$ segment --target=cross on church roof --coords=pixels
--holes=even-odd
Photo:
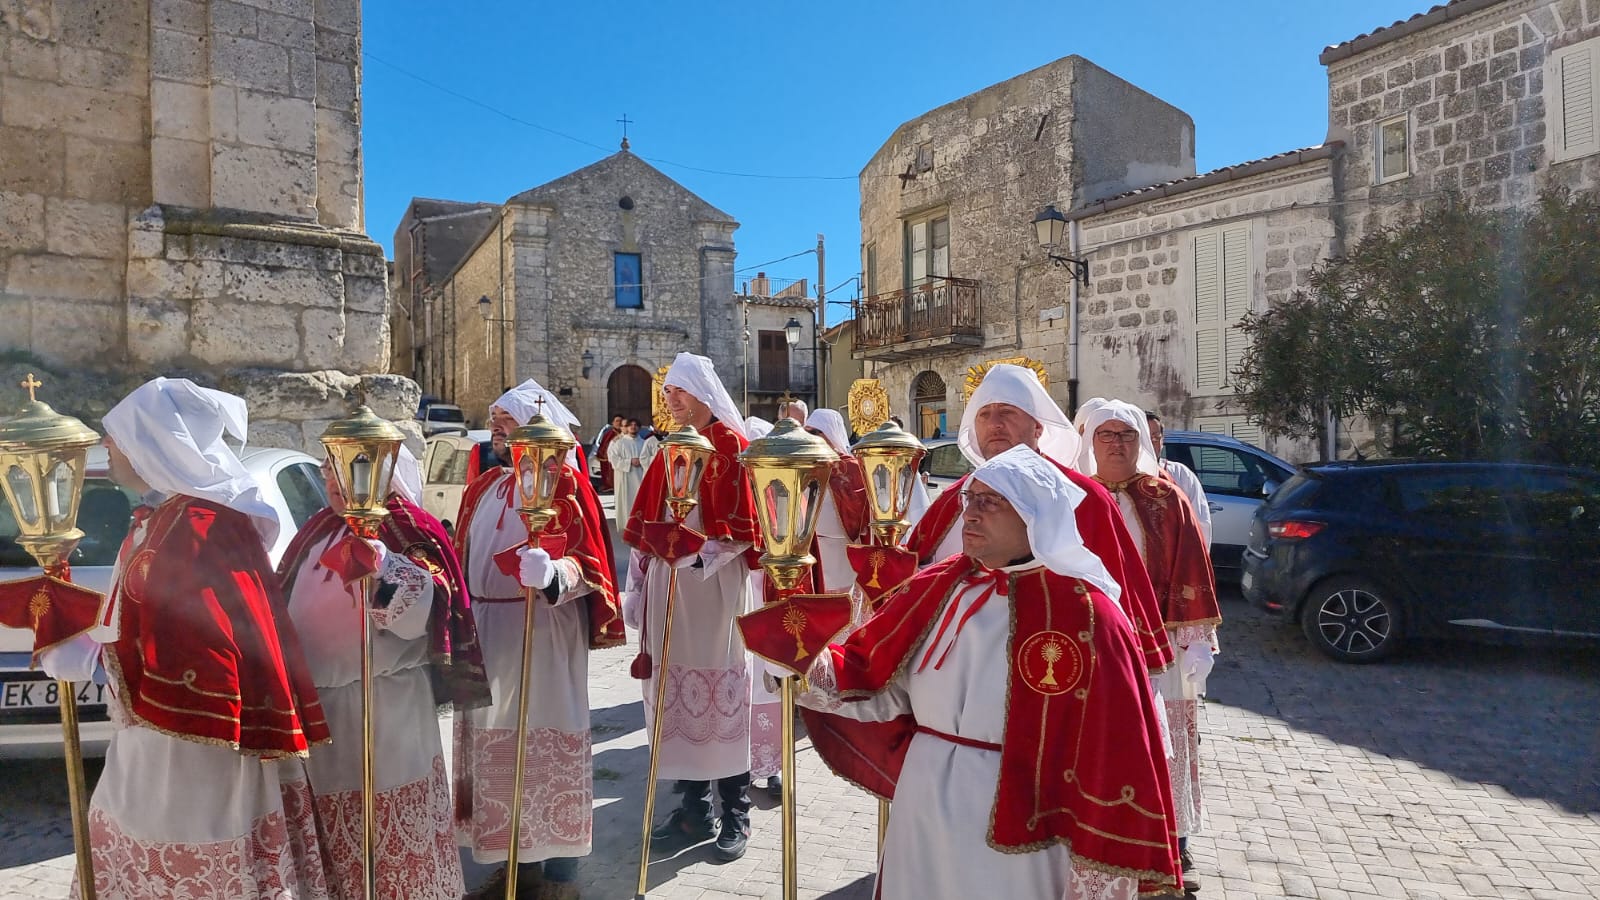
[[[30,403],[36,402],[35,392],[37,388],[43,385],[42,381],[37,380],[34,373],[30,372],[20,384],[23,387],[28,390],[30,397]]]
[[[628,137],[628,126],[634,122],[629,119],[625,112],[621,119],[615,120],[622,125],[623,131],[623,135],[621,143],[621,149],[626,150],[630,149],[630,143]]]

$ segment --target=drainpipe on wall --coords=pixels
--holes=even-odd
[[[1080,366],[1079,343],[1079,316],[1080,282],[1076,277],[1070,278],[1068,311],[1069,347],[1068,410],[1069,417],[1076,415],[1079,401]],[[1081,237],[1078,221],[1070,221],[1068,230],[1069,248],[1068,256],[1075,259],[1080,258],[1079,251]]]

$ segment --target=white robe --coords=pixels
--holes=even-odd
[[[439,739],[436,706],[429,678],[427,629],[434,595],[431,575],[399,552],[387,553],[377,578],[396,587],[386,607],[369,613],[373,663],[377,896],[439,900],[458,900],[463,890],[463,876],[455,841],[449,780]],[[318,563],[329,546],[347,536],[342,527],[327,540],[312,547],[286,587],[290,615],[300,639],[333,736],[333,743],[313,748],[307,766],[324,837],[332,896],[345,900],[362,898],[362,708],[357,587],[346,588],[341,579]]]
[[[1027,853],[1002,853],[987,845],[987,834],[998,785],[1000,752],[957,744],[934,735],[916,733],[909,747],[896,789],[879,871],[880,900],[968,900],[975,897],[1089,900],[1135,900],[1137,880],[1075,865],[1070,849],[1060,843]],[[993,596],[958,631],[954,624],[941,636],[935,628],[908,657],[908,662],[886,689],[867,701],[839,701],[829,654],[820,654],[810,673],[810,691],[799,698],[802,705],[864,721],[886,721],[909,712],[921,726],[974,741],[997,744],[1003,740],[1009,667],[1008,644],[1011,622],[1006,596]],[[984,585],[971,585],[954,593],[958,623],[984,591]],[[935,661],[954,643],[941,667],[919,667],[930,643],[938,640]]]
[[[815,533],[820,567],[822,571],[822,584],[818,587],[827,592],[849,592],[855,581],[856,575],[850,564],[846,549],[851,541],[846,532],[831,487],[824,490]]]
[[[113,679],[106,706],[115,729],[88,810],[91,849],[98,900],[253,900],[321,900],[330,896],[305,765],[298,757],[270,760],[242,754],[227,747],[173,737],[131,721],[117,696]],[[135,527],[128,557],[133,557],[148,536],[146,523]],[[121,561],[113,572],[113,586],[120,581]]]
[[[751,668],[741,635],[734,624],[735,618],[749,609],[751,572],[736,554],[711,571],[686,565],[678,570],[669,659],[666,666],[666,696],[659,751],[658,777],[664,779],[710,780],[751,772]],[[642,682],[647,732],[653,733],[657,680],[662,674],[662,644],[665,628],[670,565],[652,557],[644,576],[644,626],[641,637],[654,661],[652,677]],[[700,508],[692,509],[684,524],[703,533]],[[655,511],[658,520],[668,517],[666,509]]]
[[[560,593],[555,605],[536,592],[528,721],[519,862],[582,856],[591,852],[593,779],[588,693],[588,622],[581,599],[589,592],[567,563],[557,562]],[[471,519],[467,559],[463,561],[493,701],[492,705],[455,716],[455,783],[470,804],[469,819],[457,822],[458,839],[478,863],[504,862],[507,857],[525,614],[524,587],[498,569],[492,555],[527,539],[525,524],[495,488],[485,491]],[[509,489],[510,470],[501,476]]]
[[[648,462],[646,455],[645,441],[634,435],[623,432],[611,441],[607,449],[607,458],[612,467],[615,503],[615,522],[619,533],[624,529],[639,488],[642,483]]]

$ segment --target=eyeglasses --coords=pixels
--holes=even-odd
[[[968,490],[962,490],[958,492],[964,509],[974,509],[981,514],[988,514],[996,512],[1010,504],[998,493],[988,492],[975,492]]]
[[[1139,434],[1136,430],[1116,431],[1102,430],[1094,433],[1094,440],[1098,443],[1104,444],[1127,443],[1134,443],[1138,441]]]

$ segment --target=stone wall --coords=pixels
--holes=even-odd
[[[1558,80],[1551,77],[1549,55],[1562,48],[1600,35],[1600,0],[1508,0],[1350,55],[1336,46],[1322,55],[1328,67],[1330,138],[1347,142],[1344,177],[1351,245],[1363,234],[1416,212],[1419,203],[1454,195],[1478,205],[1491,208],[1526,205],[1543,186],[1600,187],[1600,154],[1552,163]],[[1375,176],[1375,133],[1379,123],[1404,114],[1410,126],[1410,176],[1378,184]]]

